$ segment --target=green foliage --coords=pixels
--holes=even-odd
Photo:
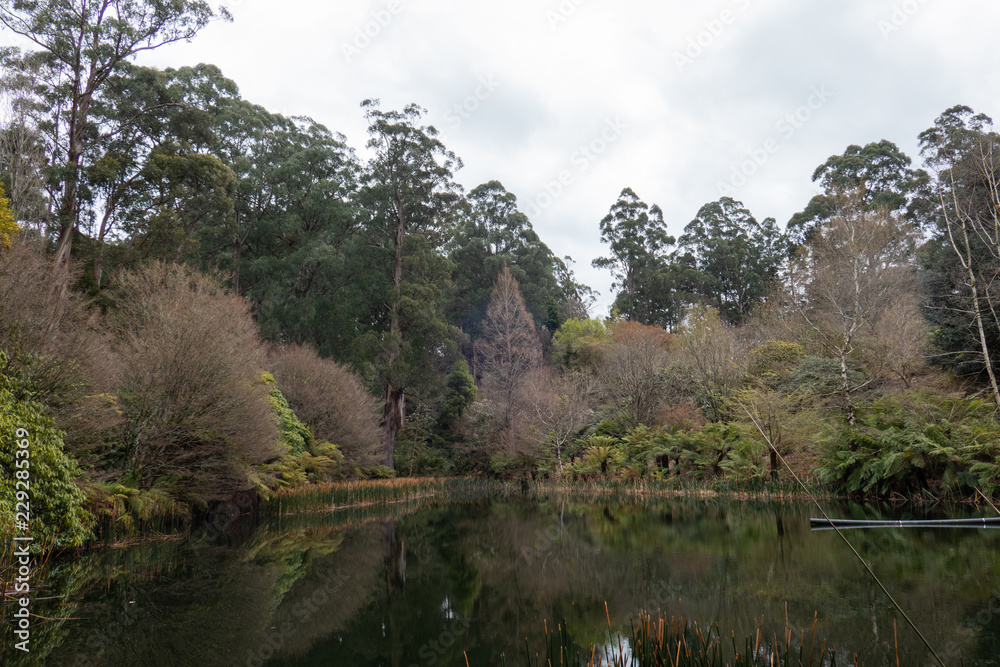
[[[452,443],[457,437],[454,423],[447,428],[441,427],[440,414],[435,420],[432,407],[420,403],[410,414],[405,428],[396,435],[395,467],[407,476],[445,476],[455,473],[456,466],[462,463],[452,449]],[[461,400],[453,395],[453,400]],[[458,408],[457,403],[450,408]]]
[[[770,340],[750,352],[748,363],[747,374],[758,385],[773,389],[784,383],[793,369],[797,368],[803,361],[805,357],[805,351],[801,345],[794,342]]]
[[[634,443],[634,458],[655,461],[656,467],[651,471],[654,477],[665,477],[671,465],[674,476],[689,476],[700,479],[720,476],[733,475],[740,479],[755,476],[755,463],[749,449],[756,443],[747,438],[742,425],[731,423],[712,423],[700,431],[687,430],[646,432],[641,427],[625,438],[626,442]]]
[[[569,369],[584,369],[595,370],[600,367],[605,347],[610,343],[611,333],[604,321],[598,318],[579,319],[571,318],[561,324],[554,334],[553,341],[553,360],[559,365]]]
[[[743,204],[726,196],[718,201],[703,206],[695,220],[688,224],[678,241],[680,257],[675,261],[684,269],[684,280],[692,301],[700,299],[717,309],[729,324],[741,324],[765,301],[788,253],[788,240],[771,217],[759,223]]]
[[[121,538],[153,533],[161,533],[176,529],[189,523],[191,514],[189,505],[175,501],[177,478],[161,478],[153,488],[140,490],[124,483],[96,481],[87,486],[87,509],[97,518],[100,538],[106,543],[113,543]]]
[[[786,381],[779,386],[779,390],[788,393],[801,393],[819,398],[835,396],[840,391],[841,383],[839,363],[834,359],[812,356],[805,356],[802,361],[789,375]],[[854,385],[860,385],[865,378],[859,371],[849,370],[849,381]]]
[[[667,267],[661,257],[666,248],[674,244],[675,239],[668,235],[662,211],[658,205],[650,206],[643,202],[631,188],[625,188],[600,225],[603,243],[609,245],[610,255],[593,260],[593,267],[610,269],[614,278],[613,288],[619,291],[615,304],[628,320],[648,325],[673,326],[680,320],[680,311],[669,282]]]
[[[396,471],[385,466],[379,465],[369,466],[356,468],[353,472],[354,475],[362,479],[375,480],[395,479],[397,475]]]
[[[842,155],[833,155],[813,173],[813,181],[821,183],[825,192],[815,196],[804,210],[794,215],[787,225],[791,237],[798,245],[808,241],[822,222],[831,218],[836,208],[836,197],[843,192],[863,192],[863,205],[867,211],[880,210],[907,212],[914,215],[917,208],[914,198],[919,189],[927,180],[927,174],[922,170],[910,169],[912,160],[891,141],[883,140],[862,146],[850,145]]]
[[[545,317],[543,325],[545,329],[549,331],[550,334],[554,334],[559,328],[565,320],[563,316],[558,301],[551,296],[546,299],[545,306]]]
[[[340,479],[343,471],[344,455],[336,445],[315,439],[309,427],[298,418],[278,388],[271,373],[264,372],[262,376],[262,382],[270,387],[269,396],[278,423],[279,444],[286,453],[279,460],[264,467],[267,471],[276,473],[275,485],[281,487],[324,482]]]
[[[574,296],[573,291],[562,284],[559,278],[569,269],[539,238],[527,216],[518,209],[516,197],[497,180],[474,187],[466,196],[466,205],[459,215],[453,232],[446,245],[447,254],[455,267],[448,308],[449,318],[471,337],[476,338],[481,335],[481,326],[495,282],[506,265],[520,285],[524,301],[536,324],[554,332],[563,321],[562,306]]]
[[[609,417],[600,421],[594,429],[594,435],[599,436],[615,438],[623,438],[633,429],[637,427],[637,423],[633,415],[625,413],[617,413]]]
[[[950,495],[970,494],[980,487],[988,494],[995,494],[1000,483],[1000,425],[993,416],[994,406],[979,398],[965,399],[939,395],[930,390],[918,390],[895,396],[884,396],[859,409],[856,427],[827,433],[827,445],[817,472],[820,479],[850,494],[905,495],[920,495],[926,492]]]
[[[2,185],[0,185],[0,248],[7,249],[11,248],[15,238],[19,230],[14,214],[11,210],[9,201],[6,195]]]
[[[464,413],[465,409],[475,401],[477,391],[474,379],[465,360],[461,359],[455,362],[446,380],[447,389],[437,421],[438,426],[442,431],[446,431],[454,426]]]
[[[996,317],[984,316],[997,305],[990,286],[999,269],[995,238],[991,235],[997,212],[996,163],[998,136],[991,118],[964,105],[947,109],[919,138],[922,154],[938,173],[935,193],[927,198],[934,205],[932,234],[921,255],[919,273],[924,316],[932,327],[931,343],[941,354],[932,355],[929,362],[960,375],[988,379],[982,346],[987,348],[986,357],[994,369],[1000,368],[1000,328]],[[981,315],[982,337],[976,315]]]
[[[524,479],[533,478],[542,466],[539,458],[528,453],[520,453],[511,455],[501,451],[494,454],[489,460],[489,471],[493,476],[508,479]]]
[[[17,490],[28,491],[30,533],[38,545],[61,547],[79,546],[92,537],[90,526],[92,519],[83,508],[85,495],[75,482],[80,473],[75,461],[65,453],[62,434],[46,414],[44,407],[29,398],[25,387],[14,379],[0,373],[0,531],[6,541],[14,532],[16,512],[23,511],[24,507],[18,507]],[[6,357],[0,352],[0,367],[6,362]],[[26,458],[17,452],[28,451]],[[25,482],[19,488],[18,481]]]
[[[308,426],[301,422],[292,410],[288,402],[278,388],[273,376],[265,371],[262,375],[262,382],[271,388],[269,392],[269,397],[277,419],[280,444],[294,455],[300,455],[306,452],[313,438]]]

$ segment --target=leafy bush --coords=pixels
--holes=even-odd
[[[966,399],[944,396],[927,389],[879,398],[858,410],[856,426],[827,434],[827,445],[817,472],[822,480],[849,494],[920,494],[924,492],[952,494],[968,494],[981,487],[987,494],[995,494],[1000,484],[1000,425],[994,417],[994,405],[979,398]]]
[[[442,430],[450,429],[462,416],[466,408],[475,401],[477,390],[474,379],[465,360],[461,359],[455,362],[446,380],[447,391],[437,421],[438,428]]]
[[[440,415],[435,420],[433,408],[419,403],[416,408],[408,415],[406,427],[397,433],[394,452],[395,466],[400,473],[410,476],[446,476],[455,472],[454,467],[465,463],[452,450],[451,443],[443,437],[448,433],[441,431],[440,424]],[[455,409],[454,403],[450,409]]]
[[[0,185],[0,248],[7,249],[11,248],[17,235],[20,231],[16,221],[15,216],[10,207],[10,202],[2,185]]]
[[[262,382],[270,388],[269,397],[272,407],[276,413],[279,435],[279,442],[292,454],[299,455],[306,452],[313,437],[307,426],[299,420],[280,390],[276,387],[276,382],[271,374],[265,372],[262,376]]]
[[[804,348],[799,343],[784,341],[770,340],[762,345],[752,350],[749,355],[747,373],[748,377],[761,386],[772,389],[776,388],[787,380],[790,373],[802,363],[805,358]]]
[[[553,336],[553,360],[559,365],[569,368],[577,368],[595,370],[601,366],[605,350],[610,340],[611,333],[601,319],[579,319],[571,318],[562,323]]]
[[[30,532],[38,544],[50,544],[57,547],[78,547],[93,536],[89,529],[92,519],[83,508],[85,495],[75,482],[80,472],[75,461],[65,453],[62,434],[40,404],[30,400],[23,384],[0,373],[0,534],[7,536],[14,532],[17,495],[16,482],[26,477],[30,506]],[[18,442],[28,441],[28,457],[17,456]],[[0,352],[0,367],[6,362],[6,357]]]
[[[744,468],[747,459],[740,449],[748,444],[740,425],[728,423],[714,423],[708,425],[701,431],[660,431],[648,440],[649,448],[641,456],[657,460],[660,470],[656,471],[661,477],[669,468],[669,464],[674,463],[674,475],[688,475],[700,478],[734,474],[745,476],[747,472]]]
[[[615,437],[599,435],[593,435],[581,444],[583,451],[582,456],[568,467],[569,473],[574,476],[585,477],[592,477],[596,476],[607,477],[616,473],[628,465],[628,455],[620,446],[620,441]]]
[[[539,470],[546,467],[542,459],[529,453],[523,452],[512,454],[502,451],[498,451],[489,460],[489,472],[496,477],[507,479],[520,479],[524,480],[535,477]]]

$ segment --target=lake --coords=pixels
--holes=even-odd
[[[541,498],[479,498],[294,516],[256,526],[237,521],[221,536],[200,531],[189,537],[93,551],[54,562],[47,580],[48,590],[33,605],[35,615],[74,620],[36,622],[32,636],[34,662],[56,665],[125,665],[372,666],[395,667],[461,665],[497,665],[503,652],[509,665],[525,665],[525,638],[532,650],[540,649],[544,627],[561,624],[581,647],[608,641],[608,623],[627,634],[631,619],[642,609],[680,613],[701,623],[718,622],[724,635],[783,634],[786,616],[793,631],[810,630],[817,613],[817,654],[821,640],[838,650],[838,665],[855,652],[869,665],[895,665],[894,643],[898,641],[902,666],[933,664],[926,650],[835,532],[811,532],[807,520],[818,513],[811,505],[668,498],[630,505],[549,495]],[[844,532],[949,665],[1000,665],[1000,530],[890,529]],[[829,506],[831,516],[858,518],[954,518],[978,515],[974,508],[922,510],[856,505]]]

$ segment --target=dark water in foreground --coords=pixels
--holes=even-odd
[[[32,633],[32,662],[55,665],[431,666],[464,664],[464,650],[472,667],[499,664],[499,655],[506,651],[509,665],[524,665],[524,637],[539,648],[544,621],[564,623],[580,646],[607,641],[606,601],[612,625],[628,633],[629,619],[641,609],[678,610],[702,622],[715,621],[739,637],[754,633],[762,621],[767,634],[783,633],[786,615],[793,630],[809,629],[818,611],[818,635],[844,655],[858,653],[868,665],[894,665],[893,622],[898,616],[834,532],[810,533],[807,520],[816,511],[801,505],[673,500],[620,506],[551,497],[540,502],[511,500],[433,503],[419,507],[396,506],[390,513],[311,515],[255,528],[227,545],[203,536],[89,553],[59,562],[49,576],[49,600],[35,600],[33,614],[76,619],[59,622],[37,620]],[[846,533],[949,665],[1000,665],[1000,530],[891,530]],[[898,618],[901,665],[930,665],[929,656],[912,631]],[[859,506],[837,508],[831,515],[871,518],[896,517],[902,512]],[[934,518],[970,516],[969,509],[933,513]],[[2,649],[5,664],[12,654],[8,633]]]

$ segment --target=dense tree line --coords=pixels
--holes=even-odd
[[[508,476],[777,476],[777,453],[796,453],[803,466],[856,492],[890,479],[889,490],[995,489],[995,443],[984,436],[962,450],[954,433],[996,431],[976,400],[982,389],[998,407],[1000,224],[997,136],[988,117],[965,107],[950,108],[920,138],[923,170],[889,141],[850,147],[819,165],[812,177],[823,190],[782,228],[729,197],[705,204],[675,238],[661,210],[626,187],[598,226],[608,254],[593,263],[614,275],[615,305],[607,318],[590,318],[593,294],[541,240],[513,194],[495,179],[466,192],[454,179],[462,166],[417,105],[385,111],[376,99],[363,101],[370,158],[362,161],[342,136],[307,117],[284,118],[242,98],[237,85],[211,64],[158,70],[133,64],[134,54],[195,35],[215,14],[205,2],[126,2],[0,2],[0,23],[34,42],[35,50],[4,49],[2,87],[8,112],[0,131],[0,243],[0,329],[9,412],[46,415],[45,429],[63,429],[67,460],[54,463],[52,480],[83,473],[92,498],[133,493],[151,503],[177,499],[202,507],[233,494],[354,475],[489,474]],[[948,403],[966,422],[945,426]]]

